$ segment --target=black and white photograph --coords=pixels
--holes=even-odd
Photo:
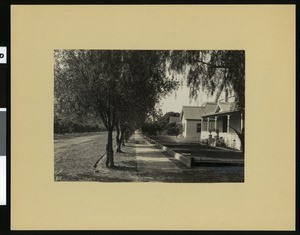
[[[60,1],[55,4],[35,4],[36,0],[27,3],[7,4],[8,20],[7,44],[0,45],[7,48],[7,64],[1,75],[5,76],[6,99],[2,99],[6,130],[2,132],[6,142],[6,154],[1,164],[6,167],[6,182],[0,184],[6,186],[5,211],[0,211],[0,230],[16,232],[77,233],[91,234],[114,231],[161,232],[221,232],[258,231],[289,232],[298,231],[297,195],[298,165],[296,146],[296,62],[297,8],[296,3],[241,4],[227,1],[208,3],[177,2],[153,3],[147,2],[109,3]]]
[[[204,183],[233,182],[244,183],[245,120],[245,50],[239,50],[82,50],[54,50],[54,181],[134,182]]]

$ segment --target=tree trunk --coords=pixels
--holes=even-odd
[[[214,102],[217,103],[218,103],[219,98],[224,88],[224,78],[222,82],[217,89]]]
[[[122,142],[122,146],[126,146],[125,143],[125,136],[123,134]]]
[[[122,152],[121,148],[121,144],[122,144],[121,140],[118,140],[117,145],[117,150],[116,151],[120,153]]]
[[[125,146],[124,141],[124,133],[126,130],[126,128],[122,127],[120,129],[118,128],[117,127],[118,132],[117,147],[117,152],[122,152],[121,147],[121,146]],[[121,129],[121,131],[119,130]]]
[[[239,138],[241,142],[241,150],[244,154],[245,143],[244,138],[244,128],[240,131],[239,131],[232,127],[229,128],[231,128],[235,131]]]
[[[124,143],[124,130],[125,129],[121,130],[120,143],[120,152],[121,150],[121,146],[125,146]]]
[[[124,140],[124,144],[126,142],[127,143],[129,138],[128,137],[128,130],[125,131]]]
[[[113,138],[112,136],[113,132],[113,128],[110,128],[108,131],[108,136],[106,150],[106,157],[107,155],[106,163],[106,167],[111,168],[115,167],[114,166],[113,153]]]
[[[117,133],[116,137],[117,149],[116,151],[118,152],[122,152],[121,149],[121,145],[122,141],[121,143],[120,130],[118,123],[116,126]]]

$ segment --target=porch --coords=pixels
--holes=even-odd
[[[242,113],[239,111],[232,111],[230,112],[216,113],[208,115],[202,116],[202,127],[200,139],[210,145],[215,146],[227,147],[235,149],[241,150],[241,142],[238,136],[234,130],[241,131],[244,126],[244,123]]]

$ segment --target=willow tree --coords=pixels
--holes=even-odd
[[[171,91],[176,88],[178,84],[175,79],[166,77],[166,70],[168,51],[122,51],[122,67],[121,76],[117,84],[119,92],[118,119],[118,123],[116,124],[117,130],[117,137],[118,151],[121,151],[121,143],[123,143],[125,132],[129,133],[140,126],[154,109],[159,100]]]
[[[225,98],[229,95],[235,96],[236,108],[242,112],[242,116],[244,119],[245,101],[245,51],[241,50],[208,50],[198,51],[192,50],[186,51],[175,51],[170,52],[169,56],[170,64],[169,69],[175,71],[175,73],[184,73],[188,70],[187,81],[187,85],[190,90],[190,98],[197,98],[200,92],[203,91],[211,95],[215,95],[215,101],[217,101],[222,91],[225,91]],[[240,131],[232,128],[238,135],[242,143],[243,148],[244,150],[244,129]]]
[[[175,51],[170,51],[170,64],[169,68],[178,73],[184,73],[188,68],[187,85],[190,89],[190,98],[197,98],[200,91],[205,91],[211,95],[215,95],[216,99],[219,98],[220,92],[224,91],[229,94],[232,94],[235,98],[237,105],[240,109],[244,109],[245,105],[245,52],[241,50],[210,50],[196,51],[192,50],[186,51]]]
[[[161,97],[169,92],[176,87],[176,83],[165,76],[166,62],[166,58],[169,54],[165,51],[132,51],[100,50],[59,50],[55,52],[55,100],[61,111],[66,115],[73,113],[80,115],[92,114],[96,117],[102,120],[108,132],[106,152],[107,158],[106,167],[114,167],[113,150],[113,132],[115,128],[121,127],[121,132],[125,124],[130,126],[132,121],[138,119],[134,116],[138,117],[143,116],[152,110]]]

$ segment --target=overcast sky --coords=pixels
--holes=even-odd
[[[176,93],[174,92],[170,95],[161,101],[159,105],[158,104],[158,108],[161,108],[163,113],[164,114],[171,111],[176,112],[181,112],[182,108],[182,106],[199,106],[204,102],[209,101],[213,101],[213,97],[207,98],[206,94],[201,93],[201,94],[196,101],[194,99],[190,100],[189,95],[189,89],[185,84],[177,90]]]
[[[189,71],[189,66],[187,66],[184,73],[180,74],[174,73],[174,76],[179,80],[177,81],[181,81],[182,83],[178,90],[173,92],[168,96],[161,100],[161,102],[157,105],[157,109],[162,109],[163,114],[164,114],[171,111],[176,112],[181,112],[182,108],[182,106],[200,106],[203,102],[210,101],[214,101],[214,98],[210,96],[203,92],[200,92],[198,97],[197,100],[189,98],[189,89],[186,84],[187,80],[187,76]],[[173,73],[166,69],[166,76],[170,78],[173,74]]]

